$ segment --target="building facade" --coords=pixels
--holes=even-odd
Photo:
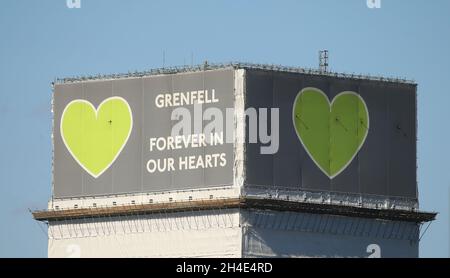
[[[421,224],[434,220],[436,213],[420,212],[416,176],[416,83],[405,80],[333,73],[306,69],[232,63],[224,65],[204,65],[196,67],[165,69],[119,75],[60,79],[54,84],[53,107],[54,118],[53,139],[54,150],[53,195],[46,210],[33,212],[35,219],[48,223],[49,257],[418,257]]]

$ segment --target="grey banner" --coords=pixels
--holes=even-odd
[[[233,144],[225,141],[227,131],[223,131],[223,143],[198,147],[192,146],[175,149],[157,149],[156,144],[150,149],[151,139],[166,138],[171,136],[172,127],[180,121],[171,120],[172,110],[183,107],[189,110],[192,116],[192,128],[194,124],[194,107],[193,103],[174,99],[174,94],[178,93],[186,95],[201,91],[205,99],[207,90],[210,102],[203,98],[203,112],[210,107],[216,107],[225,114],[226,108],[233,108],[234,98],[234,70],[228,69],[211,71],[111,80],[104,80],[56,84],[54,90],[54,197],[58,198],[172,190],[178,190],[229,185],[233,182]],[[73,154],[78,135],[70,135],[74,138],[71,146],[64,142],[60,128],[63,111],[70,102],[79,99],[89,101],[96,110],[103,101],[111,97],[120,97],[127,101],[132,113],[133,126],[127,141],[115,160],[97,178],[85,171],[91,167]],[[172,169],[166,165],[166,170],[155,169],[152,173],[147,166],[151,160],[164,166],[168,159],[173,159],[174,163]],[[193,167],[188,166],[189,157],[193,157]],[[158,95],[170,95],[170,104],[165,97],[158,97]],[[90,162],[95,166],[94,158],[90,157]],[[207,125],[209,121],[203,121],[203,127]],[[204,131],[197,132],[192,130],[193,135]],[[225,115],[223,124],[225,128]],[[214,97],[215,102],[210,101]],[[187,140],[195,140],[183,137]],[[215,164],[214,159],[219,160]],[[210,163],[205,162],[209,159]]]
[[[279,108],[280,118],[280,142],[278,152],[273,155],[260,155],[260,144],[246,144],[246,185],[283,187],[304,190],[330,191],[413,198],[417,198],[416,169],[416,86],[412,84],[393,83],[364,80],[356,80],[292,73],[270,72],[255,70],[246,70],[246,107],[264,108],[271,107]],[[360,95],[366,103],[370,120],[370,127],[365,142],[350,164],[337,176],[330,178],[319,169],[305,150],[301,143],[293,125],[292,114],[294,101],[298,93],[305,87],[314,87],[323,91],[331,101],[336,95],[344,91],[352,91]]]

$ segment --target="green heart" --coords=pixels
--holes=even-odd
[[[349,165],[364,143],[368,133],[369,127],[369,116],[367,107],[361,96],[354,92],[346,91],[339,94],[334,98],[330,104],[328,97],[321,90],[314,88],[305,88],[299,92],[294,102],[293,109],[293,121],[296,132],[302,144],[309,155],[318,167],[331,179],[337,176]]]
[[[126,100],[120,97],[110,97],[102,102],[97,109],[88,101],[79,99],[71,101],[64,109],[61,119],[60,130],[63,141],[65,145],[73,157],[83,169],[95,178],[97,178],[111,166],[122,150],[127,142],[131,132],[133,123],[131,110],[129,105]]]

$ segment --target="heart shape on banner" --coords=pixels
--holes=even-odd
[[[293,106],[293,124],[298,137],[304,148],[310,157],[323,173],[332,179],[341,173],[352,161],[365,142],[369,129],[369,115],[367,106],[363,99],[359,94],[349,91],[342,92],[335,96],[331,103],[325,93],[319,89],[309,87],[301,90],[296,97]]]
[[[132,131],[133,121],[132,112],[128,103],[125,99],[116,96],[105,99],[96,109],[89,101],[79,99],[71,101],[65,108],[61,116],[60,131],[63,142],[72,156],[83,169],[96,179],[101,175],[112,165],[119,155],[126,144]]]

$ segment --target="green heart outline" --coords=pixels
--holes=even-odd
[[[293,104],[292,113],[292,117],[294,129],[304,149],[312,160],[321,171],[330,179],[334,178],[340,174],[349,166],[364,144],[369,132],[370,126],[370,120],[369,111],[366,104],[364,100],[358,93],[351,91],[344,91],[336,95],[331,102],[326,94],[321,90],[317,88],[311,87],[305,87],[298,93],[294,100]],[[329,173],[324,169],[322,167],[311,153],[309,149],[306,145],[297,129],[296,122],[296,111],[297,101],[300,96],[307,91],[314,91],[321,94],[328,104],[330,116],[331,114],[334,102],[340,97],[347,94],[353,95],[357,97],[361,102],[364,106],[367,122],[364,135],[353,155],[348,160],[336,173]]]
[[[60,134],[63,142],[69,152],[76,162],[89,174],[96,179],[100,176],[107,170],[108,170],[118,157],[127,143],[131,134],[133,127],[133,116],[132,111],[128,102],[123,98],[118,96],[114,96],[105,99],[99,104],[97,108],[90,102],[86,100],[82,99],[76,99],[69,102],[64,109],[60,121]],[[112,100],[119,100],[123,102],[126,106],[129,114],[130,120],[128,133],[121,146],[116,153],[109,163],[98,173],[94,173],[79,160],[76,154],[74,154],[65,137],[64,132],[63,125],[66,111],[74,104],[79,103],[87,104],[95,113],[95,120],[98,120],[99,112],[104,104]]]

